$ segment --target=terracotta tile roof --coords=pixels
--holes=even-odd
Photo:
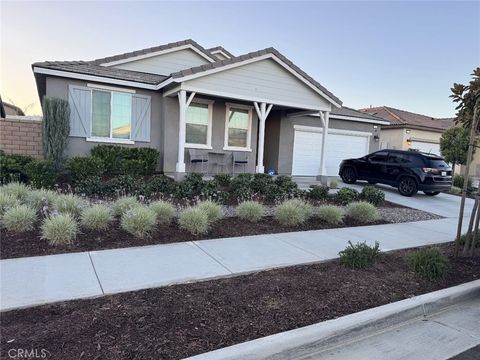
[[[435,118],[428,116],[394,108],[385,106],[381,106],[379,107],[375,107],[359,109],[359,111],[384,118],[390,122],[392,126],[404,126],[426,128],[434,130],[441,131],[454,127],[454,118]]]
[[[274,48],[270,47],[265,49],[252,52],[246,54],[212,63],[194,67],[170,74],[172,78],[179,78],[217,68],[255,58],[268,54],[272,54],[279,58],[283,62],[293,69],[308,81],[340,105],[342,104],[341,100],[339,99],[314,79]]]

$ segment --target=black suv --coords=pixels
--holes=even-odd
[[[452,169],[442,158],[436,155],[412,151],[388,150],[381,150],[357,159],[353,159],[343,160],[340,166],[339,174],[344,182],[350,184],[354,183],[358,180],[366,180],[371,184],[380,183],[397,187],[401,195],[408,196],[412,196],[421,190],[427,195],[434,196],[443,191],[449,191],[452,185]]]

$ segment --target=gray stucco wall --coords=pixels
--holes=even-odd
[[[162,139],[164,130],[162,112],[162,103],[163,99],[162,94],[158,92],[140,89],[135,89],[138,94],[147,95],[151,97],[151,121],[150,142],[137,142],[133,145],[121,145],[128,147],[151,147],[160,151],[160,156],[158,169],[163,169],[163,151],[164,151]],[[96,83],[57,77],[47,77],[46,84],[46,96],[64,99],[68,101],[68,85],[88,86],[86,85]],[[77,137],[70,137],[66,153],[67,157],[88,155],[91,149],[101,143],[97,142],[88,142],[85,138]],[[122,88],[120,85],[114,87]]]
[[[321,122],[320,118],[307,116],[301,117],[289,118],[284,116],[281,120],[280,125],[278,164],[274,167],[278,172],[280,174],[291,174],[292,170],[294,131],[294,125],[300,125],[321,127]],[[367,132],[374,134],[374,125],[369,123],[363,123],[354,121],[338,120],[331,118],[329,126],[331,128]],[[372,135],[370,142],[370,153],[379,149],[379,142],[375,142]],[[270,135],[266,132],[266,141],[268,141]],[[378,126],[378,131],[377,135],[379,135],[380,127]]]
[[[179,105],[176,97],[168,97],[164,99],[164,116],[165,122],[164,145],[165,150],[163,171],[168,174],[173,172],[174,174],[177,160],[179,111]],[[225,101],[224,99],[198,96],[200,98],[214,100],[212,120],[212,151],[225,152],[227,157],[227,165],[226,172],[232,172],[232,152],[223,150],[224,143],[226,107],[225,102],[233,103],[233,101]],[[246,172],[254,172],[256,163],[257,136],[258,130],[258,118],[253,108],[251,140],[251,147],[252,151],[248,152],[249,158],[249,162],[246,168]],[[190,172],[192,168],[191,166],[187,148],[185,151],[186,172]],[[236,166],[236,172],[243,172],[243,166]],[[209,171],[217,171],[214,167]],[[211,162],[215,161],[212,154]],[[194,171],[199,171],[199,168],[195,168]],[[245,105],[253,105],[244,102]],[[242,104],[240,101],[234,103]]]

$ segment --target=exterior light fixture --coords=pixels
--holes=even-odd
[[[408,146],[411,146],[412,142],[412,141],[410,138],[406,140]]]
[[[410,130],[408,128],[406,131],[406,134],[410,134]]]

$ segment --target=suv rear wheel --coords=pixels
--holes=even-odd
[[[342,168],[341,177],[343,182],[349,184],[354,184],[357,180],[356,172],[355,171],[353,167],[349,166]]]
[[[410,177],[402,177],[399,182],[398,185],[398,189],[400,194],[404,196],[408,196],[409,197],[415,195],[418,191],[418,187],[417,183],[414,178]]]
[[[431,191],[433,192],[428,191],[424,191],[424,193],[428,196],[435,196],[439,194],[441,192],[437,191]]]

